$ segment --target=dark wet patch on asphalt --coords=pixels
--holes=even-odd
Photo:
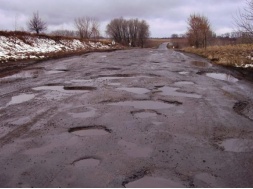
[[[90,157],[83,157],[85,158],[81,158],[76,160],[72,163],[70,164],[72,165],[79,168],[82,167],[82,168],[85,167],[95,167],[99,165],[100,164],[100,160],[96,158]]]
[[[238,103],[237,101],[233,107],[233,110],[239,114],[243,114],[242,113],[249,105],[250,104],[246,101],[238,101]]]
[[[92,126],[87,126],[71,128],[68,131],[68,132],[78,136],[101,136],[109,134],[112,132],[111,130],[104,126],[99,126],[101,125],[97,126],[96,125]]]
[[[238,114],[243,116],[251,120],[253,120],[253,116],[252,113],[249,112],[252,111],[251,108],[251,106],[249,102],[245,101],[238,101],[238,103],[237,101],[233,107],[233,110]]]

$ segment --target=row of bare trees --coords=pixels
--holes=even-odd
[[[149,26],[145,20],[132,19],[128,20],[127,20],[123,18],[116,18],[118,19],[113,19],[107,26],[106,32],[108,36],[109,36],[117,42],[124,45],[129,45],[133,47],[144,47],[150,35]]]
[[[90,17],[80,17],[75,19],[75,26],[81,39],[89,39],[91,38],[96,39],[100,36],[99,27],[100,26],[98,20],[94,18]],[[28,29],[33,32],[35,32],[38,34],[46,30],[47,29],[47,25],[40,17],[38,12],[34,13],[32,18],[29,20],[28,25]],[[55,32],[55,33],[61,34],[74,36],[75,34],[73,32],[65,30],[60,31]]]

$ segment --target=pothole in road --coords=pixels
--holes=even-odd
[[[203,96],[193,93],[188,93],[180,92],[176,91],[180,89],[178,88],[168,87],[166,86],[158,89],[162,91],[157,93],[160,93],[161,95],[168,96],[184,97],[192,98],[196,98],[198,99],[202,97]]]
[[[253,152],[253,140],[247,139],[243,139],[231,138],[233,139],[228,139],[223,141],[219,146],[223,148],[225,151],[232,152],[238,152],[236,153],[245,152]]]
[[[129,106],[133,107],[137,109],[156,110],[163,109],[167,109],[175,107],[175,104],[171,104],[155,101],[126,101],[122,102],[111,103],[108,105],[119,106]]]
[[[64,90],[81,90],[90,91],[98,89],[96,87],[88,86],[64,86]]]
[[[36,96],[33,94],[20,94],[20,95],[12,97],[11,101],[5,106],[7,106],[16,104],[20,104],[24,102],[26,102],[31,100]]]
[[[124,185],[127,188],[182,188],[186,187],[182,184],[174,181],[170,179],[167,179],[158,177],[144,176],[144,177],[138,180],[136,180],[132,182],[130,182]]]
[[[112,131],[104,126],[83,126],[85,127],[80,127],[70,128],[68,131],[68,132],[78,136],[100,136],[110,134]]]
[[[145,94],[150,92],[151,91],[145,88],[117,88],[117,90],[121,90],[133,93],[138,94]]]
[[[126,154],[131,157],[149,157],[151,154],[153,150],[151,149],[153,148],[147,147],[142,147],[137,145],[133,143],[122,140],[121,139],[118,143],[118,145],[120,145],[123,149]]]
[[[187,85],[194,85],[194,83],[189,81],[177,81],[179,82],[175,82],[174,85],[182,86]]]
[[[1,80],[10,79],[21,79],[34,78],[38,77],[40,71],[38,70],[26,70],[21,72],[20,72],[16,74],[9,76],[8,76],[1,78]]]
[[[235,83],[239,81],[238,79],[228,74],[222,73],[206,73],[205,75],[211,78],[221,80]]]
[[[46,74],[50,75],[53,74],[64,73],[66,71],[56,70],[52,70],[50,71],[46,71]]]
[[[205,62],[197,61],[192,61],[191,64],[198,67],[206,67],[210,66],[210,64]]]
[[[79,168],[82,167],[95,167],[99,165],[100,164],[100,160],[99,160],[95,158],[89,157],[85,157],[87,158],[82,158],[74,161],[72,164],[74,166]]]
[[[179,75],[188,75],[190,73],[188,72],[182,71],[177,73],[181,74]]]
[[[32,89],[36,91],[48,90],[61,92],[72,91],[90,91],[98,89],[96,87],[88,86],[63,86],[55,84],[47,84],[49,85],[37,87],[33,88]]]
[[[135,111],[131,112],[131,114],[138,118],[144,119],[147,118],[153,118],[159,115],[161,115],[161,114],[155,111],[149,110],[141,110],[139,111]]]

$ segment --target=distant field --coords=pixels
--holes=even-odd
[[[218,64],[229,66],[244,67],[248,68],[249,67],[253,68],[253,45],[251,44],[243,44],[239,45],[235,45],[217,46],[213,46],[207,47],[207,49],[202,48],[198,49],[190,47],[182,49],[183,51],[196,54],[209,59],[213,61]]]
[[[156,48],[161,44],[167,42],[171,42],[171,40],[169,39],[164,39],[156,38],[152,38],[150,39],[149,39],[147,44],[146,47],[149,48]]]

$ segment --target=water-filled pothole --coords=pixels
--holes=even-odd
[[[34,78],[38,77],[38,75],[40,71],[38,70],[26,70],[24,71],[23,71],[13,75],[4,77],[1,79],[21,79]]]
[[[206,67],[210,66],[210,64],[205,62],[197,61],[192,61],[191,64],[198,67]]]
[[[149,110],[142,110],[140,111],[135,111],[131,112],[131,114],[138,118],[144,119],[147,118],[153,118],[159,115],[161,115],[155,111]]]
[[[179,82],[175,82],[174,85],[182,86],[187,85],[194,85],[194,83],[190,81],[177,81]]]
[[[158,89],[162,91],[158,93],[162,94],[160,95],[169,96],[183,97],[194,98],[200,98],[203,96],[193,93],[186,93],[182,92],[178,92],[176,91],[180,89],[179,88],[169,87],[166,86],[161,88],[160,89]]]
[[[118,88],[118,90],[121,90],[133,93],[138,94],[145,94],[150,92],[151,91],[145,88]]]
[[[164,109],[168,109],[176,106],[174,104],[170,104],[156,101],[126,101],[122,102],[111,103],[108,105],[119,106],[129,106],[133,107],[137,109],[149,109],[153,110]]]
[[[56,91],[60,92],[64,92],[65,91],[63,86],[42,86],[33,88],[32,89],[36,91],[47,90]]]
[[[95,167],[99,165],[100,164],[100,160],[93,158],[86,157],[88,158],[83,158],[76,160],[72,163],[72,165],[80,168],[81,167]]]
[[[253,140],[247,139],[243,139],[231,138],[233,139],[228,139],[223,141],[220,145],[220,147],[224,148],[225,151],[232,152],[238,152],[236,153],[245,152],[253,152]]]
[[[32,100],[35,96],[34,94],[20,94],[20,95],[12,97],[11,101],[5,106],[7,106],[11,105],[18,104]]]
[[[112,131],[104,126],[83,126],[85,127],[80,127],[70,128],[68,131],[68,132],[78,136],[99,136],[106,135],[112,132]]]
[[[182,71],[181,72],[177,72],[181,75],[188,75],[189,73],[190,72]]]
[[[131,182],[127,183],[125,186],[125,187],[130,188],[182,188],[186,187],[182,184],[174,181],[170,179],[168,179],[157,177],[144,176],[144,177],[138,180]]]
[[[239,81],[238,79],[228,74],[222,73],[206,73],[206,76],[211,77],[211,78],[221,80],[235,83],[235,82]]]

